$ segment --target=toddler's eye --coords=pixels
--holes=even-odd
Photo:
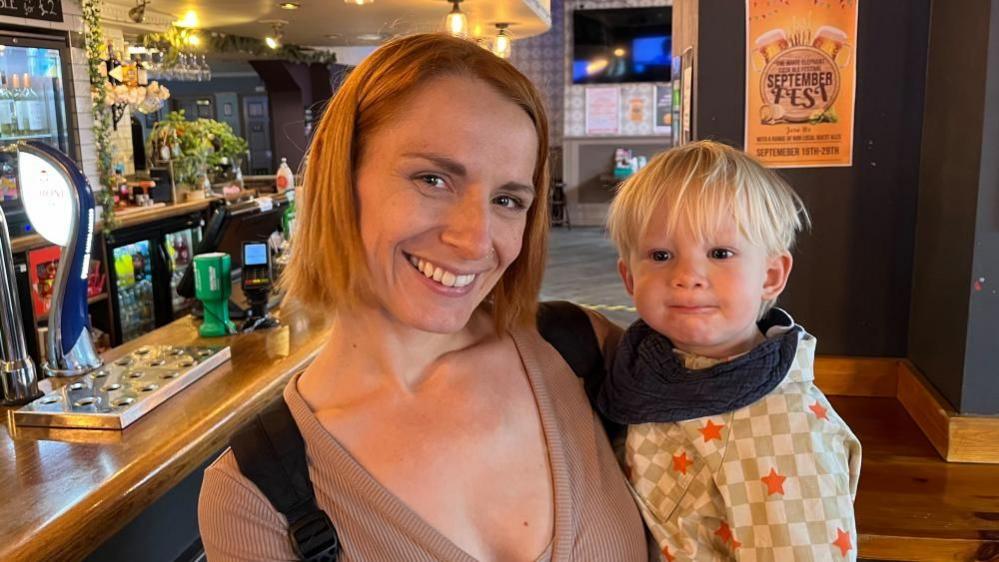
[[[663,262],[668,260],[672,257],[669,252],[664,250],[653,250],[650,254],[650,258],[654,261]]]
[[[431,187],[440,189],[445,187],[446,183],[444,179],[439,176],[432,174],[424,174],[417,177],[418,180],[428,186]]]
[[[730,250],[722,248],[716,248],[709,251],[709,256],[713,259],[728,259],[734,257],[735,253]]]

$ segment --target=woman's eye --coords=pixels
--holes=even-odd
[[[650,258],[654,261],[664,262],[670,260],[671,256],[669,252],[664,250],[653,250],[650,254]]]
[[[734,257],[735,253],[730,250],[722,248],[716,248],[709,251],[709,256],[713,259],[728,259]]]
[[[494,198],[494,203],[508,209],[524,209],[525,207],[523,201],[516,197],[505,195],[500,195]]]
[[[418,177],[419,181],[430,187],[434,188],[439,189],[446,187],[446,183],[444,179],[439,176],[432,174],[425,174]]]

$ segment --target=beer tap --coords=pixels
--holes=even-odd
[[[41,396],[38,386],[35,365],[27,352],[14,273],[13,258],[5,215],[0,208],[0,277],[0,343],[0,384],[2,384],[2,404],[6,406],[23,405]]]

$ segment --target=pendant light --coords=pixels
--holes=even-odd
[[[263,23],[272,23],[272,34],[265,37],[264,42],[270,49],[275,50],[281,48],[284,36],[284,27],[288,22],[281,20],[272,20],[274,21],[262,22]]]
[[[493,43],[493,53],[500,58],[506,59],[510,57],[512,49],[512,39],[507,30],[510,24],[506,23],[497,23],[495,25],[498,31]]]
[[[445,17],[445,28],[448,33],[454,36],[463,38],[467,36],[469,27],[467,17],[461,10],[459,5],[462,0],[449,0],[453,5],[451,12]]]

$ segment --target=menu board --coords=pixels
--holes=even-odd
[[[840,0],[816,3],[812,0],[786,0],[771,3],[760,0],[747,0],[746,95],[745,150],[769,166],[778,168],[851,166],[852,160],[856,73],[858,0]]]
[[[0,15],[4,16],[24,18],[48,21],[59,22],[63,22],[63,16],[61,4],[61,0],[0,0]]]

